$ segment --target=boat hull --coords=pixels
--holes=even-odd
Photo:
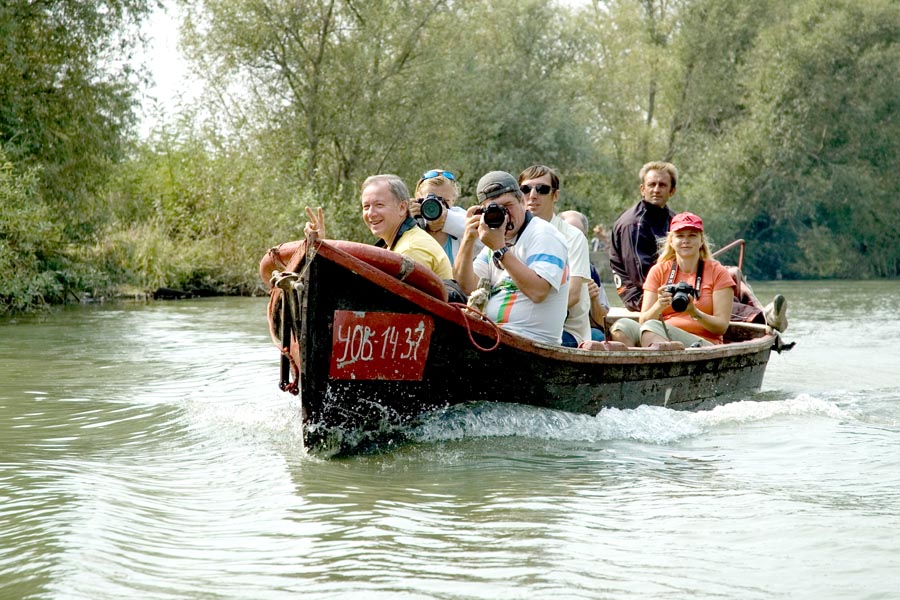
[[[500,331],[490,323],[420,291],[321,241],[308,256],[302,249],[294,261],[302,283],[292,301],[298,304],[299,323],[293,323],[299,390],[305,415],[305,439],[308,447],[346,450],[360,441],[360,432],[381,436],[402,428],[426,412],[470,401],[511,402],[593,415],[605,407],[632,408],[645,404],[690,409],[726,401],[760,388],[775,337],[768,332],[751,329],[745,341],[695,349],[659,350],[635,348],[619,351],[596,351],[549,346]],[[278,302],[270,312],[271,327],[280,336],[284,326]]]

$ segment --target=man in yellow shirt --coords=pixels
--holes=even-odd
[[[363,183],[361,197],[363,220],[374,235],[379,238],[375,245],[408,257],[431,269],[442,279],[447,280],[453,277],[452,267],[446,254],[438,242],[418,226],[408,211],[409,196],[408,189],[397,175],[383,174],[368,177]],[[309,220],[305,227],[305,232],[308,237],[313,232],[320,238],[326,238],[326,229],[323,211],[319,207],[316,212],[307,206],[306,211]]]

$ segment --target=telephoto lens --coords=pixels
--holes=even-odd
[[[444,209],[443,204],[443,199],[430,192],[424,199],[419,200],[421,207],[421,216],[426,220],[433,221],[439,218],[442,214]]]

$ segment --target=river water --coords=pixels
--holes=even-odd
[[[411,433],[415,441],[386,453],[327,460],[304,454],[300,438],[298,401],[277,390],[278,353],[267,336],[263,299],[219,299],[77,307],[0,322],[0,599],[248,599],[329,598],[476,599],[563,598],[891,599],[900,597],[900,326],[897,305],[900,282],[775,282],[755,286],[762,298],[780,290],[788,296],[792,351],[771,358],[762,392],[736,403],[699,413],[645,407],[631,411],[605,410],[593,418],[508,405],[477,404],[437,416]]]

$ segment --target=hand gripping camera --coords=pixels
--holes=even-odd
[[[667,285],[664,290],[672,295],[672,300],[671,304],[672,308],[675,312],[683,312],[687,307],[690,301],[691,297],[695,298],[699,297],[698,291],[692,286],[684,281],[673,285]]]
[[[426,221],[434,221],[442,216],[444,208],[444,199],[432,193],[428,193],[424,199],[418,199],[418,203],[421,205],[421,210],[420,214]]]
[[[474,212],[475,215],[481,214],[485,224],[492,229],[496,229],[502,226],[509,215],[508,210],[504,207],[494,202],[490,202],[485,208],[478,207]]]

